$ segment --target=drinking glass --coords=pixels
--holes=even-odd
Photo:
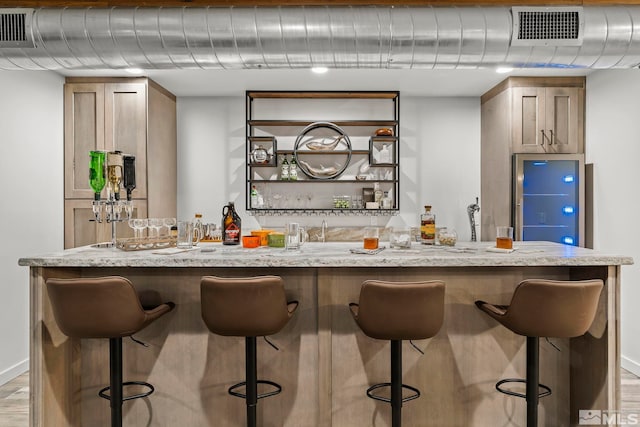
[[[286,227],[286,234],[285,245],[286,249],[293,250],[300,249],[300,246],[305,243],[306,239],[306,233],[304,228],[297,223],[289,223]]]
[[[496,229],[496,247],[503,249],[512,249],[513,245],[513,227],[503,226],[498,226]]]
[[[180,221],[176,224],[178,228],[177,245],[178,248],[187,249],[191,248],[199,242],[200,238],[199,232],[194,230],[193,223],[189,221]],[[196,236],[196,240],[194,242],[194,235]]]
[[[379,231],[377,227],[366,227],[364,230],[364,234],[363,245],[364,249],[377,249],[379,244]]]
[[[161,218],[149,218],[148,221],[148,226],[150,230],[149,237],[154,237],[158,238],[159,236],[159,231],[160,229],[163,225],[163,219]]]
[[[137,219],[133,219],[133,224],[135,236],[139,238],[143,238],[144,236],[144,231],[148,226],[148,220],[145,218],[135,218]]]
[[[176,218],[164,218],[163,220],[163,224],[165,228],[166,226],[166,235],[168,236],[170,235],[171,227],[176,225]]]

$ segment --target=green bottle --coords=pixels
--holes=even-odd
[[[289,174],[290,168],[286,155],[284,155],[281,167],[281,180],[289,180],[290,178]]]
[[[297,164],[295,156],[292,156],[292,159],[289,166],[289,180],[296,181],[298,178]]]
[[[106,182],[105,171],[105,167],[106,153],[103,151],[90,151],[89,185],[93,190],[95,194],[94,195],[95,200],[100,200],[100,193],[104,187]]]

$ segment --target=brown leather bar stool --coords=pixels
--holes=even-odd
[[[569,338],[584,335],[594,320],[600,294],[603,287],[603,281],[599,279],[579,281],[564,281],[531,279],[522,281],[517,287],[508,306],[495,305],[482,301],[475,301],[477,307],[515,333],[526,337],[526,379],[504,379],[496,383],[496,389],[502,393],[527,399],[527,427],[536,427],[538,420],[538,399],[551,394],[551,389],[547,386],[539,383],[539,337]],[[526,394],[519,393],[500,387],[504,384],[515,382],[526,383]],[[539,388],[545,390],[540,393]]]
[[[226,278],[206,276],[201,279],[201,305],[202,317],[207,327],[212,333],[224,336],[236,336],[245,337],[245,354],[246,380],[230,387],[227,393],[246,400],[247,426],[255,427],[257,423],[257,403],[259,399],[279,394],[283,388],[273,381],[257,380],[257,336],[265,337],[279,332],[288,322],[298,305],[297,301],[287,302],[282,278],[275,276],[267,276],[240,278]],[[258,395],[257,384],[267,384],[275,389]],[[245,387],[245,393],[237,392],[241,387]],[[267,340],[274,348],[279,349]]]
[[[99,278],[47,279],[46,284],[55,319],[61,331],[69,337],[81,339],[94,338],[109,339],[110,351],[110,386],[102,389],[98,393],[100,397],[110,400],[111,412],[111,427],[122,427],[122,405],[124,401],[148,396],[154,392],[153,386],[146,382],[134,381],[122,382],[122,338],[135,334],[163,315],[172,310],[176,306],[170,301],[149,310],[143,309],[135,289],[129,280],[122,277],[112,276]],[[123,397],[123,385],[140,385],[148,388],[147,392]]]
[[[390,403],[392,408],[392,427],[401,427],[401,409],[403,403],[418,398],[421,392],[416,388],[402,383],[402,340],[418,340],[430,338],[437,334],[443,324],[445,286],[443,281],[405,282],[392,282],[369,280],[364,282],[360,290],[359,303],[349,303],[350,310],[357,324],[368,337],[391,341],[391,382],[376,384],[366,389],[367,396],[373,399]],[[391,399],[376,395],[372,392],[383,387],[391,387]],[[403,399],[402,388],[410,390],[414,393]]]

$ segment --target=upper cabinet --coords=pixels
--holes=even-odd
[[[505,80],[482,96],[483,126],[505,129],[507,133],[499,132],[500,138],[493,143],[503,145],[510,153],[543,153],[547,154],[560,153],[575,154],[584,152],[585,77],[513,77]]]
[[[67,83],[64,90],[65,106],[65,198],[93,198],[93,192],[89,186],[88,173],[88,155],[91,150],[119,151],[136,156],[136,170],[146,171],[146,147],[147,139],[146,102],[147,96],[145,83]],[[135,198],[147,198],[147,185],[146,174],[138,174],[135,193]]]
[[[513,153],[579,153],[583,151],[583,141],[584,89],[575,87],[516,87],[512,89],[513,111]]]

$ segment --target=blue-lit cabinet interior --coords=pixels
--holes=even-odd
[[[514,155],[514,207],[513,211],[516,239],[527,241],[548,241],[578,246],[584,246],[584,155]]]

